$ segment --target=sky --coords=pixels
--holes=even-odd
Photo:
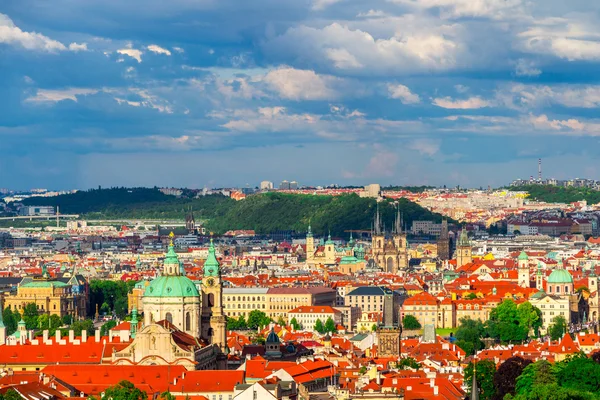
[[[599,179],[600,101],[600,2],[585,0],[235,0],[1,0],[0,5],[0,187],[65,189],[104,186],[170,186],[191,188],[256,185],[261,181],[295,180],[305,185],[360,184],[499,186],[537,174],[537,159],[542,159],[544,177],[564,178],[583,177]]]

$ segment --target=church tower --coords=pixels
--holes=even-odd
[[[379,206],[377,205],[376,213],[374,223],[372,234],[372,255],[375,260],[378,264],[382,264],[383,260],[382,256],[385,243],[385,235],[382,229],[382,225],[379,210]]]
[[[536,281],[536,288],[538,291],[542,291],[543,289],[543,274],[541,264],[539,261],[537,266]]]
[[[331,234],[329,232],[328,239],[325,243],[325,264],[334,264],[336,259],[336,255],[335,244],[332,240],[331,238]]]
[[[518,282],[519,286],[526,288],[530,288],[530,277],[529,262],[528,255],[523,250],[518,257]]]
[[[450,244],[448,228],[448,221],[444,218],[441,224],[441,230],[440,235],[437,242],[437,254],[439,259],[444,261],[450,259]]]
[[[315,250],[314,239],[311,228],[311,226],[309,223],[308,230],[306,237],[306,259],[309,264],[313,262],[314,262],[314,256]]]
[[[471,245],[468,238],[466,230],[463,228],[461,231],[456,247],[455,255],[456,261],[456,267],[459,268],[467,264],[472,262],[472,250]]]
[[[210,243],[208,256],[204,265],[204,276],[202,282],[202,310],[201,314],[202,326],[202,331],[201,338],[209,342],[218,346],[224,353],[227,347],[226,338],[226,319],[223,312],[222,293],[222,283],[220,266],[215,254],[215,248],[212,238]]]

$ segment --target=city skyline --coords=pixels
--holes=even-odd
[[[291,2],[263,1],[247,4],[231,1],[208,3],[180,0],[166,4],[156,1],[117,3],[59,1],[50,6],[34,0],[4,2],[0,8],[0,85],[3,94],[0,110],[0,187],[31,187],[162,186],[201,187],[213,185],[242,186],[249,182],[295,180],[312,184],[381,184],[483,187],[497,187],[536,174],[537,158],[544,159],[546,175],[561,179],[578,176],[599,177],[595,151],[600,125],[593,112],[600,105],[596,71],[600,57],[598,13],[600,5],[582,1],[524,1],[406,0],[365,2],[334,0]]]

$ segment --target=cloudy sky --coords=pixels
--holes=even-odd
[[[359,184],[372,183],[496,186],[537,173],[537,157],[542,157],[545,176],[599,178],[600,104],[600,2],[585,0],[169,0],[1,0],[0,5],[0,188],[83,188],[114,185],[141,186],[159,185],[196,187],[256,184],[262,180],[295,180],[307,184]]]

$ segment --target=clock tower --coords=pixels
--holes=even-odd
[[[204,274],[202,282],[201,321],[201,338],[212,344],[217,345],[224,354],[227,348],[226,335],[226,319],[223,312],[222,293],[222,285],[220,265],[216,257],[214,244],[212,239],[211,239],[207,258],[203,267]]]

